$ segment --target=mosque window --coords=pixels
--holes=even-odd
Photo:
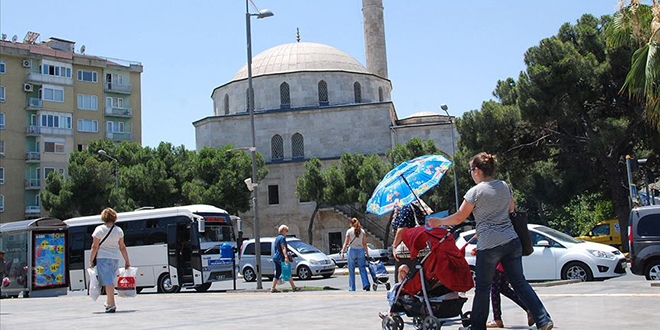
[[[284,152],[283,139],[280,135],[274,135],[271,139],[271,160],[274,161],[283,161],[284,156]]]
[[[229,95],[227,94],[225,94],[224,99],[224,113],[225,115],[229,114]]]
[[[329,105],[328,98],[328,92],[327,83],[323,80],[321,80],[318,84],[318,89],[319,105],[322,106],[327,106]]]
[[[353,88],[354,86],[354,93],[355,103],[362,103],[361,86],[359,82],[355,82]]]
[[[280,108],[282,109],[286,109],[290,108],[290,88],[288,83],[284,82],[280,85],[280,95],[281,103]]]
[[[381,87],[378,88],[379,102],[383,102],[384,101],[383,88]]]
[[[301,133],[295,133],[292,137],[292,159],[296,160],[303,159],[304,159],[304,139]]]

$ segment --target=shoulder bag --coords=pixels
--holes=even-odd
[[[527,225],[527,215],[525,212],[515,211],[511,213],[510,212],[509,216],[515,230],[521,242],[522,248],[522,255],[527,256],[531,255],[534,251],[529,232]]]
[[[115,225],[113,225],[108,232],[104,237],[99,244],[99,249],[102,243],[107,239],[109,235],[112,231],[114,229]],[[95,266],[96,266],[97,262],[96,261],[96,255],[92,261],[92,265]],[[97,250],[97,254],[98,256],[98,252]]]

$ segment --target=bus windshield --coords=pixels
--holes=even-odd
[[[200,242],[210,242],[214,243],[227,242],[235,242],[236,239],[230,217],[225,214],[199,214],[205,218],[205,231],[200,234]]]

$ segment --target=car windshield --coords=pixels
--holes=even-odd
[[[533,228],[536,230],[551,237],[556,240],[561,242],[576,243],[584,243],[584,241],[581,241],[576,239],[571,236],[551,228],[543,226]]]
[[[299,253],[304,254],[319,253],[320,251],[313,246],[307,243],[300,241],[292,241],[287,243],[289,244],[288,245]]]

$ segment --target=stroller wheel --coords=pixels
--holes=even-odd
[[[423,319],[420,317],[414,316],[416,317],[413,317],[412,321],[415,328],[415,329],[419,330],[423,329],[422,328]]]
[[[470,321],[471,313],[470,311],[466,312],[467,313],[462,314],[461,321],[463,326],[466,327],[470,326],[471,324],[471,319]]]
[[[423,321],[422,325],[422,329],[425,330],[437,330],[441,329],[441,324],[438,319],[433,316],[427,316]]]
[[[376,291],[377,291],[378,285],[375,283],[373,283],[372,286],[373,290]]]
[[[382,327],[383,330],[401,330],[403,329],[403,325],[402,321],[399,325],[393,317],[389,316],[388,316],[384,318],[383,318],[381,323]]]
[[[391,288],[391,287],[390,283],[386,283],[385,285],[387,290],[389,291]]]
[[[397,326],[397,329],[403,329],[404,327],[404,322],[401,316],[397,315],[396,315],[392,317]]]

